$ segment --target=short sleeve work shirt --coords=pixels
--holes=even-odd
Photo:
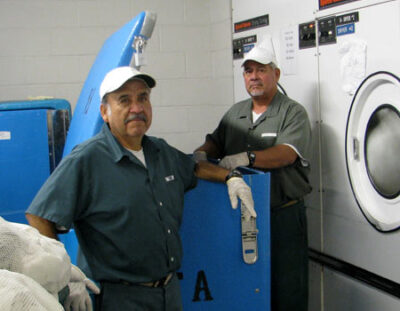
[[[211,139],[217,146],[219,150],[221,158],[225,156],[234,154],[245,151],[254,151],[266,149],[275,145],[284,144],[291,146],[297,153],[299,157],[297,161],[292,165],[285,167],[271,170],[271,207],[278,206],[294,199],[299,199],[312,190],[308,182],[309,164],[309,159],[311,151],[311,129],[308,117],[304,107],[278,91],[274,97],[268,109],[259,117],[255,123],[252,122],[252,100],[250,99],[237,103],[228,110],[213,133],[207,136],[207,139]]]
[[[147,164],[147,168],[134,156],[119,144],[105,124],[99,134],[77,147],[62,161],[43,186],[26,212],[49,220],[59,225],[69,228],[73,225],[83,251],[95,280],[141,282],[156,280],[179,268],[182,255],[182,248],[178,230],[182,219],[184,192],[196,186],[197,179],[194,174],[194,163],[190,157],[170,146],[164,140],[147,136],[143,138],[143,149]]]

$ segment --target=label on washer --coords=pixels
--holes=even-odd
[[[357,12],[353,12],[343,15],[337,16],[335,19],[336,26],[347,24],[354,23],[359,21],[359,13]]]
[[[0,140],[10,140],[11,138],[11,132],[9,131],[0,131]]]
[[[243,51],[244,53],[248,53],[254,46],[254,44],[249,44],[251,45],[244,45],[243,47]]]
[[[338,26],[336,28],[336,35],[339,36],[343,35],[352,34],[355,32],[355,24],[353,23],[351,24],[344,25]]]
[[[349,2],[358,1],[356,0],[319,0],[319,8],[322,9],[328,8],[334,6],[341,5],[345,4]]]
[[[247,20],[234,23],[234,32],[236,33],[244,31],[269,25],[269,16],[267,13],[266,15],[260,16],[250,19]]]

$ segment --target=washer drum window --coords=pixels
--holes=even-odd
[[[400,155],[400,119],[399,114],[396,108],[390,105],[381,105],[372,115],[367,125],[365,140],[365,150],[366,168],[372,184],[378,193],[384,197],[390,199],[395,198],[399,195],[400,189],[400,167],[399,163]]]
[[[346,161],[348,174],[354,195],[361,210],[369,222],[377,229],[381,231],[391,231],[400,228],[400,94],[400,83],[399,78],[387,72],[377,72],[366,78],[357,91],[352,103],[347,124],[346,135]]]

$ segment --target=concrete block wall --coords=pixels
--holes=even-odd
[[[83,84],[97,54],[106,38],[143,10],[157,12],[157,23],[146,50],[148,64],[141,69],[151,74],[157,79],[158,83],[152,94],[153,112],[153,122],[149,134],[165,138],[172,145],[188,153],[203,142],[205,134],[212,131],[225,111],[233,104],[233,95],[231,8],[231,0],[34,0],[1,0],[0,7],[0,101],[33,98],[40,96],[47,96],[67,99],[74,108]]]

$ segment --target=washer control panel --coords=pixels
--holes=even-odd
[[[318,20],[318,41],[319,45],[331,44],[336,43],[336,28],[335,17],[332,17],[324,19]],[[299,48],[302,49],[314,47],[316,46],[316,37],[317,39],[316,32],[315,21],[310,21],[312,22],[304,23],[299,25]]]
[[[244,54],[251,50],[254,46],[257,41],[257,36],[255,35],[251,35],[251,36],[239,38],[233,40],[233,58],[234,60],[243,58]]]

